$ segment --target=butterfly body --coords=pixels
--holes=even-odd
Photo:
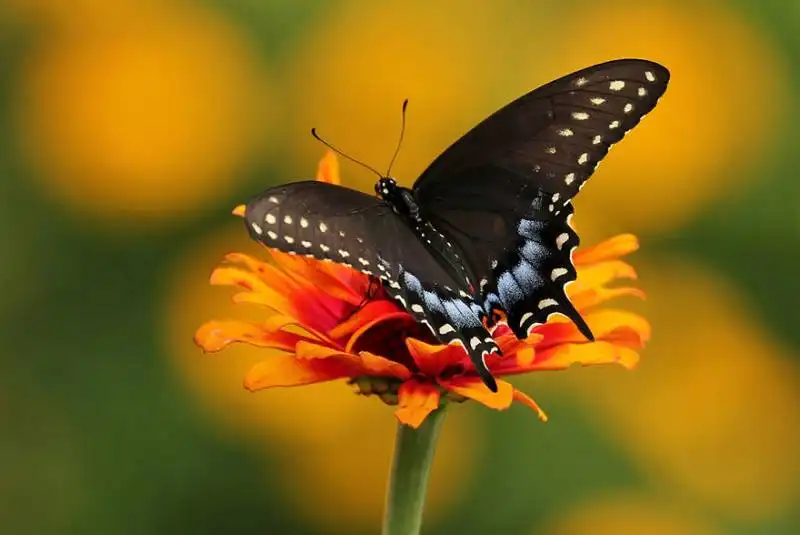
[[[584,69],[549,83],[517,99],[479,124],[439,156],[410,188],[400,187],[392,177],[381,177],[375,185],[376,198],[351,189],[314,181],[297,182],[271,188],[249,202],[245,215],[252,238],[286,252],[344,264],[379,279],[389,295],[429,328],[442,343],[461,343],[484,381],[493,391],[497,386],[484,362],[488,353],[501,353],[489,331],[502,321],[522,340],[555,313],[567,316],[590,341],[593,333],[568,298],[565,287],[577,277],[571,257],[580,240],[570,225],[573,209],[571,201],[612,146],[650,111],[664,92],[670,75],[663,66],[644,60],[618,60]]]

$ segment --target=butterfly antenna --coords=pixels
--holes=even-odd
[[[312,136],[327,147],[343,157],[373,172],[380,178],[384,176],[378,171],[374,168],[363,162],[352,157],[345,153],[341,150],[335,147],[320,137],[317,133],[315,128],[312,128],[311,131]]]
[[[406,125],[406,111],[408,103],[408,99],[405,99],[402,105],[402,109],[401,114],[402,114],[400,136],[396,148],[389,165],[385,176],[390,176],[391,169],[399,153],[403,139]]]

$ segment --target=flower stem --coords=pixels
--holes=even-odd
[[[430,414],[417,430],[399,423],[398,425],[393,462],[390,474],[383,522],[382,535],[418,535],[420,532],[428,482],[436,445],[444,414],[444,405]]]

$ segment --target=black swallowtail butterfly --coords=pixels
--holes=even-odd
[[[524,339],[553,313],[561,313],[571,320],[588,340],[593,340],[592,332],[565,294],[566,285],[577,278],[571,257],[580,240],[569,224],[573,211],[571,201],[609,150],[653,108],[666,89],[670,74],[664,66],[645,60],[623,59],[592,66],[548,83],[510,103],[480,123],[440,155],[409,189],[401,187],[389,175],[379,179],[375,187],[377,198],[358,191],[318,181],[302,181],[270,188],[246,204],[246,223],[251,237],[271,248],[344,264],[379,279],[386,291],[422,323],[426,324],[441,343],[461,343],[487,386],[496,392],[496,383],[484,362],[488,352],[501,352],[487,329],[504,320],[518,338]]]

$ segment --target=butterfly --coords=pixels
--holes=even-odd
[[[401,187],[387,172],[375,184],[375,196],[320,181],[300,181],[272,187],[250,200],[246,207],[246,224],[251,238],[279,251],[340,263],[371,276],[419,322],[425,324],[442,344],[462,344],[482,381],[494,392],[498,386],[485,362],[489,353],[502,354],[490,332],[504,322],[519,339],[525,339],[553,314],[565,315],[590,342],[595,337],[566,294],[566,286],[578,277],[571,257],[580,239],[569,223],[574,211],[571,202],[609,150],[650,112],[667,89],[670,72],[658,63],[639,59],[621,59],[592,66],[559,78],[520,97],[485,119],[436,158],[410,188]]]

